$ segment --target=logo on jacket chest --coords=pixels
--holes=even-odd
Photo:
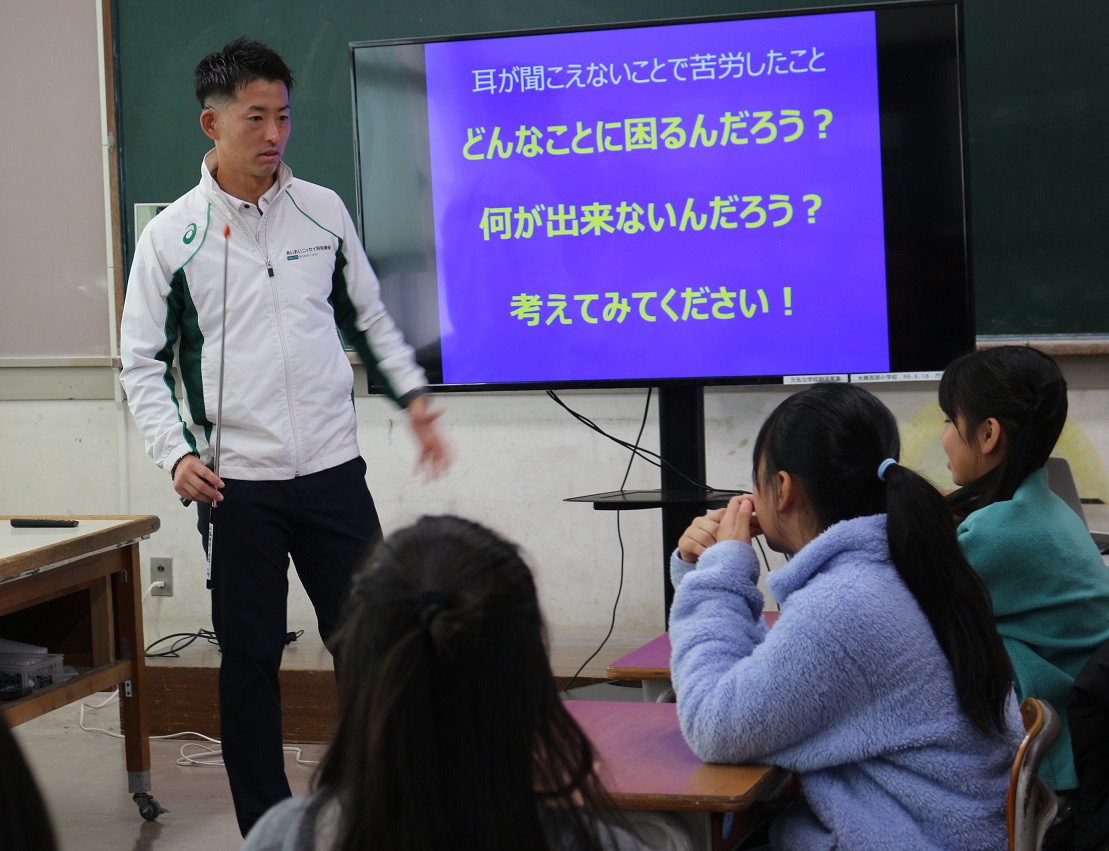
[[[290,261],[297,260],[305,257],[323,253],[330,253],[334,251],[334,247],[329,244],[323,244],[285,250],[286,260]]]

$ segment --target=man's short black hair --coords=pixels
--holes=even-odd
[[[197,65],[195,73],[195,94],[202,107],[210,106],[211,99],[234,99],[240,89],[257,79],[280,82],[291,92],[294,82],[292,73],[279,54],[260,42],[250,40],[243,36],[225,46],[222,50],[209,54]]]

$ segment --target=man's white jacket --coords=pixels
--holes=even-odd
[[[343,202],[333,191],[295,178],[282,162],[278,172],[279,191],[262,218],[257,238],[227,203],[212,177],[216,165],[214,150],[204,159],[200,184],[156,216],[141,234],[128,282],[121,328],[122,382],[133,415],[153,459],[167,472],[182,455],[196,451],[207,461],[215,437],[221,345],[225,342],[220,477],[253,480],[279,480],[322,471],[358,456],[352,370],[343,338],[354,347],[378,384],[401,405],[425,385],[425,375],[381,302],[379,285]],[[225,246],[227,250],[226,339],[221,341]],[[184,387],[179,395],[173,365]]]

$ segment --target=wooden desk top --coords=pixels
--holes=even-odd
[[[752,765],[712,765],[704,763],[689,749],[680,732],[676,704],[579,700],[567,700],[564,704],[592,741],[601,764],[601,778],[616,804],[625,809],[685,810],[727,812],[742,810],[776,793],[790,774],[779,767]]]
[[[89,516],[74,515],[63,518],[79,520],[79,526],[67,528],[14,528],[10,524],[11,515],[0,516],[0,582],[10,579],[22,574],[65,563],[94,553],[117,548],[146,537],[160,527],[159,517],[151,515]]]
[[[612,679],[625,680],[670,680],[671,647],[668,633],[664,633],[636,650],[613,662],[607,669],[607,676]]]
[[[671,647],[668,633],[665,633],[636,650],[615,661],[607,667],[606,674],[610,679],[627,680],[670,680]],[[774,626],[779,613],[775,611],[765,611],[762,616],[768,627]]]

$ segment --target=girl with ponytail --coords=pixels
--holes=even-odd
[[[761,427],[753,452],[754,492],[695,520],[681,539],[670,565],[676,591],[671,615],[672,673],[683,732],[691,748],[707,762],[771,762],[796,772],[803,797],[775,820],[770,833],[774,849],[1002,849],[1007,847],[1006,798],[1012,761],[1023,731],[1011,685],[1010,663],[994,626],[988,594],[960,550],[943,497],[919,475],[898,464],[899,440],[895,418],[877,398],[853,384],[822,384],[785,399]],[[782,610],[769,632],[759,619],[763,606],[751,536],[758,535],[791,559],[766,580]]]
[[[560,701],[548,661],[545,630],[532,576],[515,546],[478,524],[455,517],[426,517],[385,539],[356,578],[344,621],[335,639],[340,718],[335,737],[314,778],[314,795],[287,800],[269,811],[248,835],[243,851],[427,851],[444,847],[464,851],[565,851],[637,851],[648,848],[620,824],[596,775],[592,745]]]
[[[1013,664],[1018,698],[1033,696],[1049,701],[1062,718],[1062,734],[1042,764],[1041,777],[1057,791],[1073,790],[1078,784],[1066,711],[1070,689],[1076,676],[1099,645],[1109,639],[1109,573],[1081,518],[1049,489],[1045,465],[1065,425],[1068,410],[1067,385],[1055,361],[1037,350],[1027,346],[1002,346],[966,354],[948,365],[939,386],[939,403],[947,418],[941,440],[956,489],[946,497],[958,522],[958,541],[991,595],[996,625]]]

